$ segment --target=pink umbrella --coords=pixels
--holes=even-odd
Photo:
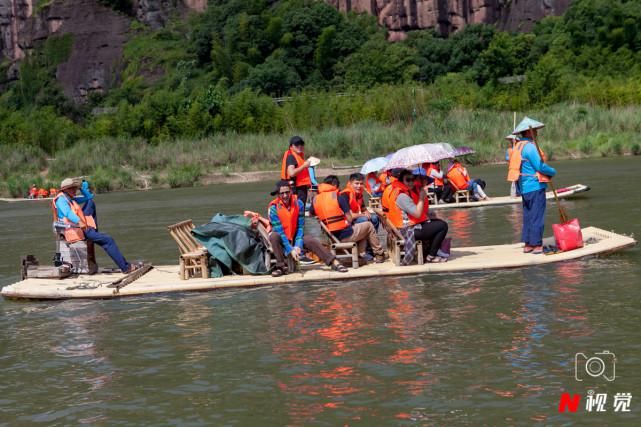
[[[450,158],[454,156],[454,149],[449,143],[435,143],[433,144],[421,144],[403,148],[394,153],[385,167],[386,170],[401,168],[410,168],[425,163],[434,163],[446,158]]]

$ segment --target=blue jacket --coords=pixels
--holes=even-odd
[[[535,175],[536,171],[551,177],[556,174],[556,170],[543,162],[535,145],[529,138],[522,138],[520,139],[528,142],[524,147],[522,152],[521,175],[519,179],[519,189],[521,194],[525,194],[547,188],[547,184],[539,182],[537,177]]]
[[[59,197],[56,201],[56,208],[59,221],[66,218],[78,226],[80,219],[72,210],[67,196],[66,195],[63,197]],[[94,198],[94,196],[89,189],[88,186],[83,183],[80,190],[83,195],[78,197],[74,197],[73,199],[76,203],[81,204],[85,202]]]

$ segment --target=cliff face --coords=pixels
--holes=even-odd
[[[36,11],[36,0],[0,0],[0,60],[12,62],[7,78],[16,78],[18,61],[39,41],[56,34],[73,33],[73,47],[69,59],[58,67],[57,76],[67,96],[81,102],[93,91],[103,91],[114,83],[130,24],[134,18],[154,28],[163,27],[171,14],[177,13],[182,15],[189,11],[203,12],[207,6],[207,0],[134,0],[131,16],[116,12],[94,0],[41,0]],[[406,31],[417,29],[435,28],[443,34],[449,34],[473,23],[497,24],[501,29],[524,31],[530,30],[535,22],[548,15],[560,15],[566,11],[571,0],[324,0],[339,10],[369,13],[378,17],[379,23],[390,29],[390,40],[400,40],[406,37]]]
[[[496,24],[502,29],[513,31],[527,31],[531,29],[534,23],[547,16],[563,14],[567,9],[571,0],[326,0],[340,11],[364,12],[377,16],[380,24],[386,26],[390,31],[390,39],[402,39],[406,31],[418,29],[434,28],[444,35],[454,32],[469,24],[479,23]]]

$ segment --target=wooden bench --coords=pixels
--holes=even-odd
[[[209,278],[208,255],[207,249],[198,243],[190,232],[194,227],[192,220],[190,219],[168,226],[169,233],[176,242],[179,248],[180,254],[179,260],[180,272],[179,273],[181,280],[186,280],[192,277],[196,277]]]
[[[333,255],[341,262],[344,258],[349,262],[351,259],[352,267],[355,269],[359,267],[358,250],[357,242],[341,242],[334,236],[322,221],[318,221],[323,232],[330,239],[330,249]]]
[[[381,209],[378,209],[374,212],[379,216],[381,223],[387,234],[387,247],[390,258],[396,266],[400,266],[402,257],[404,254],[404,248],[405,242],[404,238],[400,232],[389,220]],[[422,241],[418,240],[415,243],[417,262],[420,266],[424,264]]]

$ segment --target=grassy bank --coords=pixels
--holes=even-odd
[[[359,164],[370,158],[386,154],[402,147],[419,143],[444,141],[457,145],[471,145],[477,152],[467,160],[475,164],[503,161],[505,150],[505,136],[513,126],[513,113],[484,110],[451,109],[421,116],[410,124],[400,123],[386,125],[375,122],[364,122],[346,127],[330,127],[319,130],[294,130],[285,134],[219,134],[205,139],[165,141],[151,144],[139,139],[103,139],[78,142],[70,148],[59,150],[53,158],[33,146],[15,145],[0,145],[0,193],[4,196],[21,197],[32,183],[49,186],[68,176],[89,176],[93,185],[101,192],[161,186],[177,187],[197,185],[212,173],[230,173],[240,171],[277,170],[288,139],[293,134],[302,134],[307,142],[307,152],[323,159],[324,168],[334,164]],[[557,105],[540,111],[527,111],[529,115],[545,122],[547,126],[541,134],[541,144],[551,159],[609,156],[628,154],[641,155],[640,123],[641,106],[610,108],[581,105]],[[524,113],[517,113],[518,121]]]

